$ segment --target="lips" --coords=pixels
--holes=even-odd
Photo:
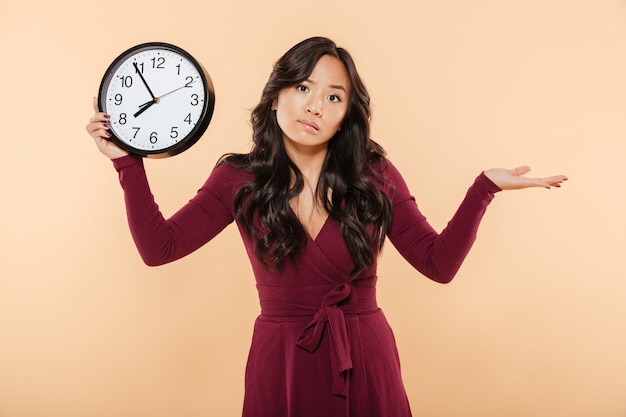
[[[316,122],[309,120],[301,119],[297,121],[307,129],[307,130],[315,132],[319,131],[319,127]]]

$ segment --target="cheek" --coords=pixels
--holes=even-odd
[[[285,115],[284,109],[283,109],[279,107],[274,113],[276,118],[277,123],[282,132],[283,131],[285,130],[286,124],[285,124],[287,119]]]
[[[277,122],[280,128],[284,131],[287,122],[290,118],[292,112],[293,102],[287,94],[281,93],[275,102],[275,111],[274,111]]]
[[[336,120],[337,127],[340,127],[343,123],[347,115],[347,109],[346,109],[342,111],[337,115],[337,122]]]

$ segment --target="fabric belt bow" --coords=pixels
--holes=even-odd
[[[352,368],[352,361],[350,353],[350,347],[344,314],[342,310],[337,305],[349,297],[351,289],[349,284],[342,284],[333,289],[323,298],[320,310],[315,314],[313,319],[301,332],[296,343],[300,347],[309,352],[313,352],[318,348],[327,322],[329,323],[330,352],[333,370],[332,379],[331,394],[347,397],[346,375],[348,370]]]

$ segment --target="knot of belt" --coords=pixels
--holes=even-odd
[[[349,297],[351,289],[349,284],[341,284],[331,291],[323,298],[320,310],[315,314],[313,320],[300,332],[296,345],[310,352],[314,352],[319,346],[327,321],[329,325],[330,349],[332,373],[332,379],[331,394],[347,397],[347,390],[345,379],[348,370],[352,368],[352,361],[350,353],[350,347],[344,314],[342,310],[337,305]]]

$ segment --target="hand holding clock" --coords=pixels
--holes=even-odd
[[[114,159],[122,157],[129,154],[129,153],[118,146],[113,142],[108,139],[112,136],[108,131],[110,127],[109,124],[109,116],[99,110],[96,96],[94,97],[93,102],[94,115],[90,119],[86,127],[87,131],[93,139],[101,153],[105,155],[110,159]]]

